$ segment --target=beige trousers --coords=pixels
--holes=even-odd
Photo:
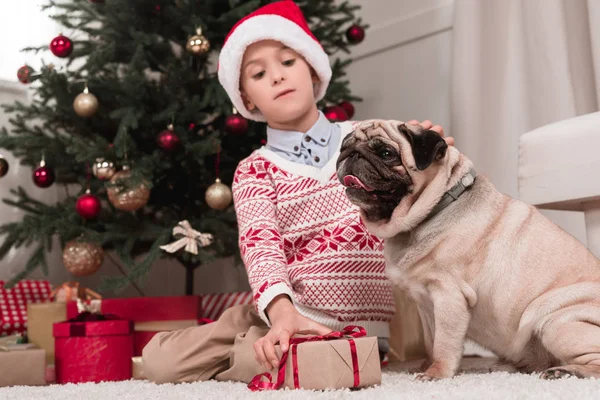
[[[169,332],[161,332],[155,335],[143,350],[143,374],[149,380],[156,383],[205,381],[210,379],[240,381],[248,383],[256,375],[265,372],[271,372],[272,376],[277,376],[276,370],[267,371],[256,361],[253,344],[268,332],[268,327],[257,314],[253,305],[242,305],[228,308],[217,321],[205,325]],[[421,358],[425,355],[421,325],[415,305],[401,293],[395,292],[398,311],[391,324],[391,359],[403,361],[417,358]]]
[[[266,334],[269,329],[256,312],[252,305],[242,305],[228,308],[217,321],[205,325],[169,332],[161,332],[155,335],[143,350],[143,373],[148,380],[156,383],[205,381],[213,378],[217,380],[250,382],[254,376],[268,371],[255,360],[253,346],[254,342]]]

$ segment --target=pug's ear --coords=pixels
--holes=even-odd
[[[411,145],[412,151],[416,165],[419,170],[423,170],[430,166],[435,161],[442,159],[445,155],[448,147],[445,141],[437,132],[430,130],[424,131],[420,133],[413,133],[404,123],[398,126],[399,132],[405,136]]]

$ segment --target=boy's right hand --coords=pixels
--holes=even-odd
[[[301,315],[296,309],[286,295],[281,295],[272,300],[267,307],[266,311],[271,322],[271,328],[266,335],[254,343],[254,348],[256,355],[256,360],[262,365],[269,370],[278,367],[279,361],[275,351],[275,345],[278,341],[282,352],[287,352],[289,345],[289,341],[292,336],[296,334],[309,334],[324,335],[330,333],[332,330],[321,324]]]

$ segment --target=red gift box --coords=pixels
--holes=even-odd
[[[134,322],[134,356],[141,356],[144,347],[157,332],[168,331],[187,328],[198,324],[198,320],[202,317],[200,296],[174,296],[172,297],[147,297],[91,300],[85,302],[95,311],[105,314],[112,314]],[[72,302],[67,304],[67,318],[74,318],[78,313],[77,304]]]
[[[69,383],[115,381],[129,380],[132,376],[131,360],[133,356],[133,325],[132,321],[120,319],[109,319],[101,321],[65,322],[53,324],[53,334],[55,338],[55,370],[57,383]]]
[[[202,313],[204,318],[211,320],[217,320],[225,310],[233,306],[240,305],[253,304],[253,296],[252,292],[234,292],[232,293],[222,293],[202,295]]]
[[[5,288],[5,281],[0,281],[0,336],[4,336],[19,333],[24,333],[27,328],[27,303],[38,303],[46,301],[50,295],[51,291],[51,286],[48,281],[38,280],[27,280],[19,281],[13,288],[9,289]]]

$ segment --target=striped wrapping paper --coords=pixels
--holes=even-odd
[[[222,293],[202,295],[202,314],[205,319],[213,320],[217,320],[226,309],[236,305],[253,304],[253,294],[250,292],[244,292]]]

